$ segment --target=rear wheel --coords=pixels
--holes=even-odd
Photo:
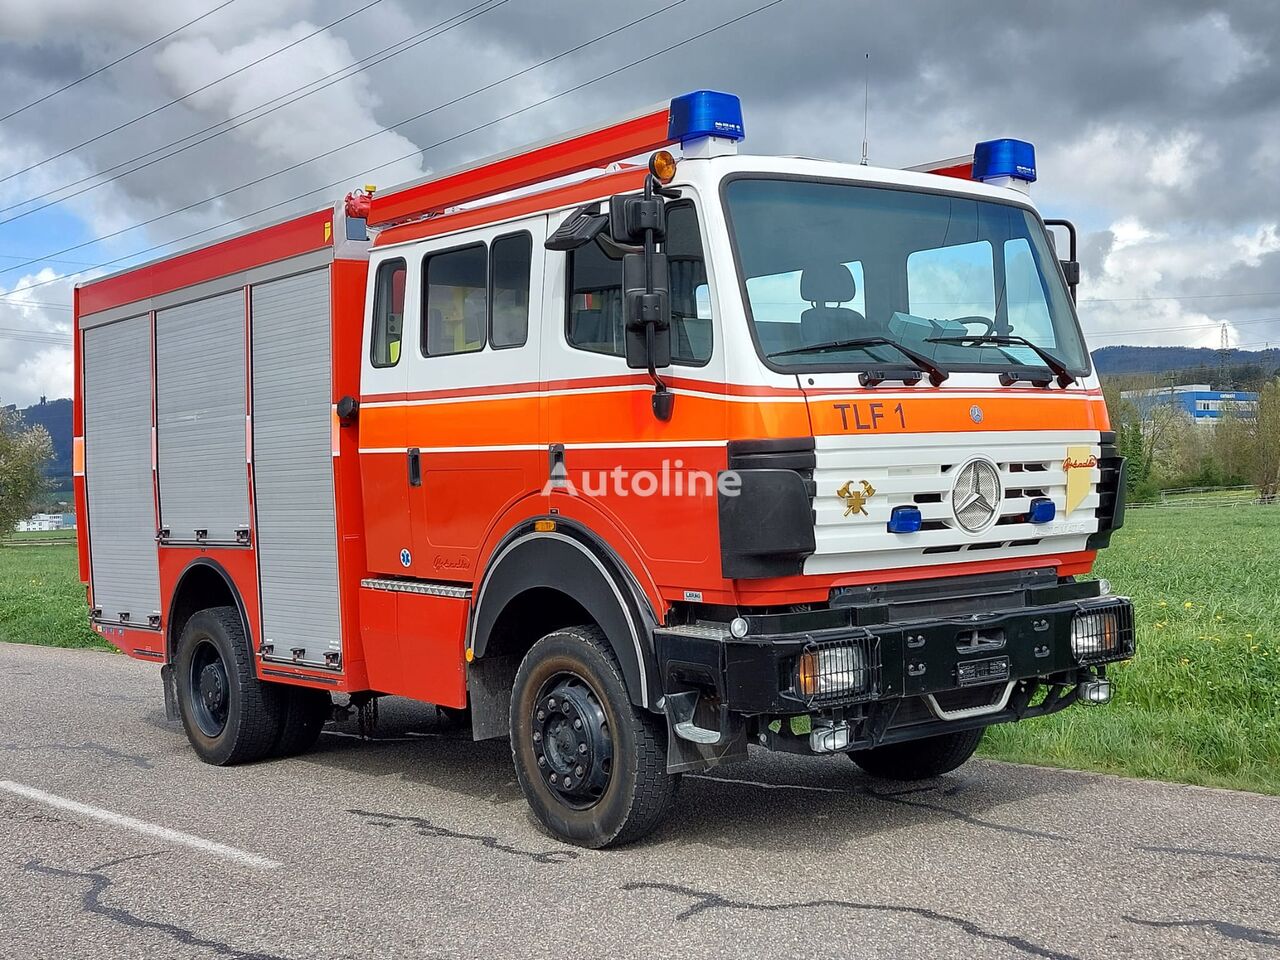
[[[665,728],[659,718],[631,704],[618,664],[601,631],[594,626],[568,627],[545,636],[533,646],[518,670],[512,692],[511,739],[516,776],[535,815],[550,833],[569,843],[595,848],[631,842],[649,833],[671,812],[680,778],[667,773]]]
[[[848,755],[862,769],[873,776],[891,780],[908,781],[932,778],[955,770],[971,759],[986,728],[977,728],[853,752]]]
[[[327,691],[297,686],[282,688],[283,709],[279,734],[270,755],[280,757],[294,756],[308,751],[315,745],[324,725],[332,717],[332,699]]]
[[[214,765],[228,765],[257,760],[271,753],[280,735],[285,707],[284,690],[260,681],[254,673],[249,647],[237,609],[226,606],[199,611],[188,620],[177,645],[174,664],[179,710],[189,740],[201,760]]]

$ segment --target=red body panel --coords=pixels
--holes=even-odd
[[[254,267],[278,261],[332,245],[332,210],[326,208],[288,221],[81,286],[76,316],[82,316],[145,299]]]

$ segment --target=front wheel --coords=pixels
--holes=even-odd
[[[986,728],[977,728],[852,752],[849,757],[867,773],[880,778],[903,781],[927,779],[954,771],[970,759],[976,750]]]
[[[631,704],[619,666],[602,632],[593,625],[560,629],[538,640],[522,662],[513,685],[510,723],[514,766],[523,791],[536,817],[550,833],[567,842],[595,849],[630,842],[650,833],[667,815],[674,804],[680,776],[666,773],[666,729],[659,718]]]

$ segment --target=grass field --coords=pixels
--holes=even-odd
[[[1135,601],[1138,629],[1137,656],[1130,662],[1111,669],[1116,698],[1106,707],[1074,707],[1052,717],[991,728],[981,749],[989,757],[1280,794],[1280,506],[1135,510],[1099,561],[1097,573]],[[0,547],[0,640],[74,647],[105,646],[87,627],[84,593],[78,579],[74,546]]]
[[[982,754],[997,758],[1280,794],[1280,507],[1191,508],[1132,511],[1109,549],[1100,555],[1096,573],[1110,579],[1116,592],[1133,597],[1137,622],[1136,658],[1108,671],[1115,684],[1115,698],[1109,706],[1073,708],[1048,718],[992,728],[983,742]]]
[[[0,640],[14,642],[66,647],[109,647],[104,641],[89,629],[85,590],[79,580],[74,539],[47,533],[12,534],[14,539],[60,539],[56,546],[0,546]]]

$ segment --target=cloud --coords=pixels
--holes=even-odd
[[[792,0],[663,57],[420,155],[422,148],[585,81],[751,9],[763,0],[688,0],[654,19],[490,91],[383,134],[379,131],[666,5],[670,0],[623,6],[567,0],[510,0],[467,24],[295,104],[168,160],[0,229],[0,254],[40,254],[190,205],[190,210],[65,257],[99,263],[212,226],[209,237],[268,206],[270,219],[341,196],[341,186],[282,207],[279,202],[341,178],[384,186],[701,87],[731,89],[744,97],[749,151],[858,159],[862,140],[863,54],[870,51],[870,148],[872,163],[901,166],[968,152],[976,140],[1013,135],[1036,142],[1041,176],[1034,193],[1045,215],[1073,217],[1082,228],[1082,320],[1096,342],[1214,342],[1224,319],[1241,345],[1280,338],[1280,255],[1274,199],[1280,195],[1280,27],[1272,0],[1082,0],[1067,11],[1047,3],[1006,6],[949,0]],[[0,124],[0,177],[170,101],[359,7],[348,0],[240,1],[49,102]],[[335,28],[108,137],[0,185],[0,206],[6,206],[206,128],[408,37],[470,6],[384,0]],[[27,102],[209,10],[216,0],[137,0],[120,6],[85,0],[0,0],[0,87],[13,105]],[[0,391],[29,400],[57,381],[52,369],[64,362],[40,344],[0,339]],[[371,133],[366,142],[242,190],[239,186]],[[59,315],[0,308],[0,327],[57,322]],[[38,299],[70,301],[69,284],[49,284]],[[410,159],[370,175],[368,170],[407,153]]]

